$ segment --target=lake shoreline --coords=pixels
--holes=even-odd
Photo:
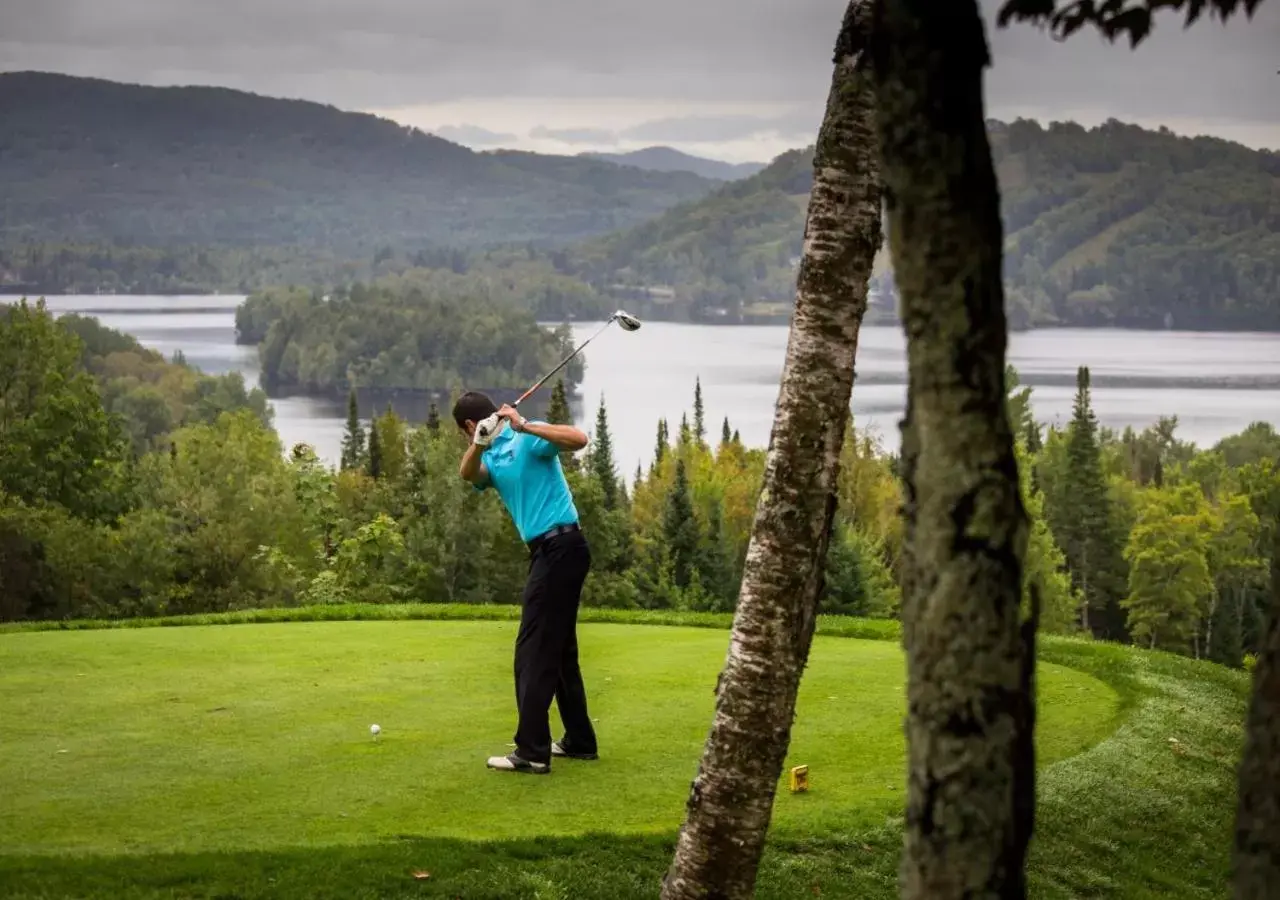
[[[1149,332],[1234,334],[1267,336],[1280,335],[1280,329],[1243,327],[1238,323],[1213,321],[1167,327],[1159,322],[1089,323],[1047,323],[1025,326],[1009,326],[1009,334],[1071,330],[1090,331],[1123,331],[1141,333]],[[11,292],[0,284],[0,306],[10,297],[33,302],[37,299],[80,297],[161,298],[165,299],[238,298],[241,304],[249,295],[216,291],[132,292],[106,294],[32,291],[24,292]],[[714,328],[765,328],[790,327],[790,313],[784,315],[752,317],[753,321],[728,321],[711,318],[700,320],[661,317],[650,314],[643,317],[646,322]],[[891,314],[881,314],[875,317],[864,317],[863,326],[901,328],[901,321]],[[566,320],[571,324],[602,321],[598,319],[577,318]],[[257,346],[245,342],[243,346]]]
[[[1154,425],[1161,416],[1178,416],[1178,437],[1206,447],[1258,420],[1280,424],[1280,335],[1254,332],[1182,332],[1057,327],[1010,334],[1008,356],[1023,385],[1033,388],[1032,406],[1041,424],[1062,427],[1069,421],[1078,365],[1091,368],[1094,406],[1100,425],[1117,431]],[[583,380],[569,398],[575,424],[592,433],[599,404],[605,401],[618,471],[627,477],[653,459],[658,419],[665,419],[673,435],[684,415],[692,422],[695,381],[701,383],[708,436],[717,439],[726,417],[748,447],[768,447],[789,334],[787,325],[722,327],[650,320],[635,335],[604,334],[586,350]],[[132,335],[167,358],[180,351],[189,363],[212,375],[240,371],[249,387],[260,385],[259,355],[253,346],[236,344],[235,311],[244,295],[199,295],[186,299],[155,295],[62,295],[45,299],[55,315],[74,313],[98,318],[103,325]],[[906,391],[905,339],[901,327],[865,324],[860,333],[852,407],[856,427],[876,433],[887,453],[897,451]],[[344,392],[318,397],[286,392],[270,399],[282,446],[308,442],[328,464],[339,460],[347,410]],[[389,399],[398,415],[415,424],[426,421],[431,401],[405,391],[384,393],[357,390],[361,421],[384,411]],[[575,346],[599,328],[598,320],[573,323]],[[551,394],[543,389],[525,404],[533,415]],[[437,413],[446,420],[450,409],[437,400]]]

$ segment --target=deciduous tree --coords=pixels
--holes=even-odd
[[[715,717],[691,791],[675,854],[661,893],[665,900],[751,897],[776,791],[788,746],[800,677],[808,657],[823,580],[822,575],[834,517],[841,445],[848,416],[858,335],[874,258],[881,244],[880,217],[881,200],[871,85],[862,62],[870,32],[870,0],[851,0],[836,43],[832,84],[815,151],[814,174],[793,316],[762,491],[746,559],[728,655],[718,684]]]
[[[1026,893],[1024,865],[1033,825],[1035,607],[1025,624],[1022,619],[1023,563],[1028,535],[1005,386],[1007,328],[1002,280],[1002,227],[996,178],[986,131],[982,79],[990,59],[976,0],[880,0],[874,43],[876,106],[893,264],[907,344],[908,393],[900,462],[904,485],[903,628],[907,657],[908,792],[900,893],[910,899],[1022,898]]]

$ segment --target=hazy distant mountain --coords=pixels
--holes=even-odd
[[[766,163],[744,163],[736,164],[694,156],[669,147],[656,146],[624,153],[612,153],[592,152],[579,154],[584,157],[657,172],[690,172],[706,178],[729,181],[745,178],[757,173],[765,168]]]
[[[703,197],[716,183],[691,173],[649,171],[570,156],[558,157],[516,152],[482,153],[372,115],[346,112],[320,104],[207,87],[157,88],[31,72],[0,74],[0,244],[29,239],[69,242],[118,241],[158,245],[293,245],[362,254],[381,246],[479,246],[509,242],[563,243],[639,224],[679,202]]]

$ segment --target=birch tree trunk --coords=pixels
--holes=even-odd
[[[1002,231],[997,184],[985,128],[982,77],[989,58],[977,0],[881,0],[873,27],[877,116],[892,257],[907,341],[908,396],[902,447],[904,492],[903,620],[908,669],[908,785],[905,843],[900,873],[902,898],[936,900],[1025,897],[1024,867],[1034,811],[1033,684],[1037,596],[1024,625],[1020,605],[1023,563],[1028,534],[1005,398],[1007,334],[1002,283]]]
[[[761,494],[758,501],[726,663],[718,682],[714,721],[688,798],[686,817],[662,892],[664,900],[752,897],[778,782],[789,744],[797,692],[811,644],[836,498],[840,454],[850,406],[856,348],[874,257],[881,243],[881,198],[870,85],[860,66],[870,21],[869,0],[851,0],[835,48],[833,80],[814,156],[814,183],[809,204],[795,306]]]
[[[1247,722],[1245,748],[1239,771],[1238,805],[1234,862],[1234,900],[1265,900],[1275,897],[1280,881],[1280,540],[1278,536],[1272,563],[1271,605],[1266,633],[1258,654],[1254,672],[1254,689]]]

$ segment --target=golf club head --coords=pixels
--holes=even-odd
[[[615,312],[613,317],[624,330],[631,332],[637,331],[641,326],[641,322],[635,317],[621,310]]]

